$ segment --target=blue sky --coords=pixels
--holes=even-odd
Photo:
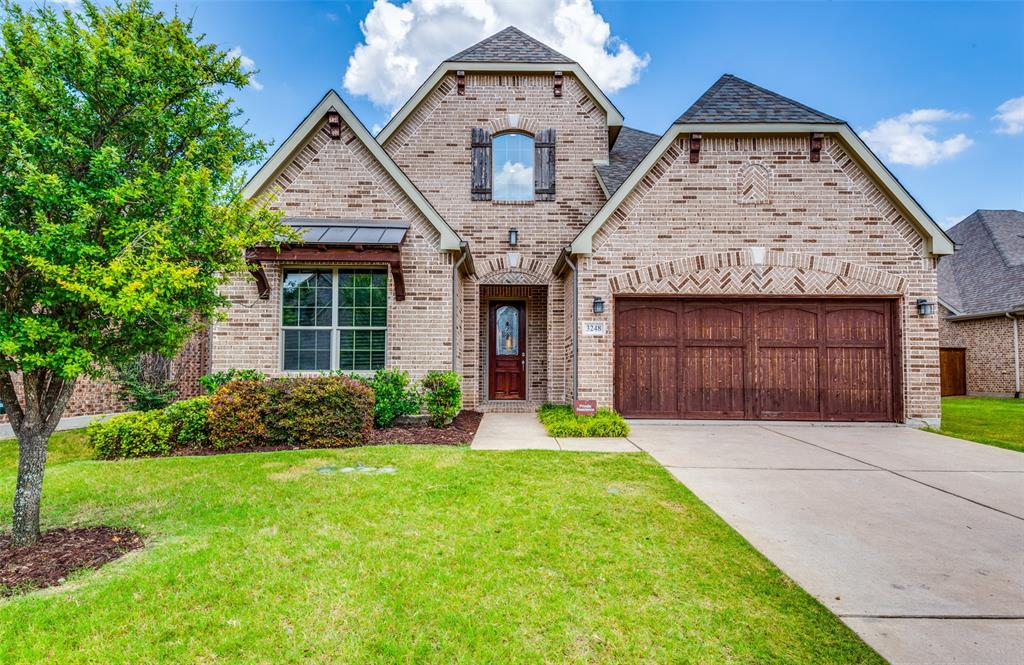
[[[582,0],[490,0],[470,4],[444,0],[393,0],[375,5],[369,2],[178,2],[179,13],[194,16],[197,29],[227,50],[236,48],[258,70],[257,85],[235,95],[255,134],[279,144],[329,88],[336,88],[368,127],[384,125],[395,107],[441,60],[511,21],[585,64],[624,114],[627,125],[660,133],[723,73],[732,73],[848,121],[870,144],[937,222],[946,227],[978,208],[1024,208],[1024,3],[771,3],[589,2]],[[367,40],[371,43],[348,74],[352,52]],[[1003,104],[1004,120],[994,119]]]

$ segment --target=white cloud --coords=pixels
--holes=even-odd
[[[861,132],[864,139],[889,162],[917,166],[928,166],[951,158],[973,145],[974,141],[962,132],[944,140],[933,138],[937,131],[936,124],[942,122],[966,120],[970,115],[939,109],[920,109],[894,117],[880,120],[870,129]]]
[[[236,47],[228,52],[227,56],[231,59],[238,59],[241,67],[244,71],[252,73],[255,69],[255,63],[253,59],[245,55],[240,47]],[[265,86],[250,75],[249,86],[256,91],[262,91]]]
[[[344,87],[349,93],[365,96],[379,106],[394,109],[406,101],[441,61],[511,24],[578,62],[606,92],[615,92],[636,81],[650,56],[636,54],[628,45],[611,34],[610,26],[595,10],[590,0],[481,0],[477,2],[458,0],[411,0],[399,5],[400,0],[375,0],[373,7],[361,23],[364,41],[355,47],[344,76]]]
[[[1012,135],[1024,132],[1024,96],[1010,99],[997,107],[997,113],[992,119],[997,121],[1002,124],[996,130],[997,132]]]

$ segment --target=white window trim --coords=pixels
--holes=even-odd
[[[385,330],[385,347],[384,368],[390,367],[390,348],[391,336],[389,332],[392,319],[392,302],[390,290],[390,268],[385,264],[348,264],[340,266],[336,265],[284,264],[281,268],[281,277],[279,287],[279,300],[277,308],[277,327],[279,331],[279,355],[278,368],[283,376],[315,376],[339,371],[340,339],[340,330]],[[347,269],[376,269],[384,271],[386,279],[385,288],[388,326],[347,326],[343,328],[338,326],[339,287],[338,272]],[[283,298],[284,278],[287,273],[301,271],[330,271],[332,282],[331,326],[284,326],[283,321]],[[331,330],[331,368],[310,370],[294,369],[284,369],[285,337],[285,330]],[[372,377],[377,370],[340,370],[350,374],[367,377]]]
[[[532,133],[519,129],[508,129],[494,134],[491,138],[491,202],[514,204],[521,204],[536,202],[535,163],[536,137]],[[529,188],[529,198],[496,198],[496,176],[497,172],[496,149],[496,142],[501,138],[514,135],[523,136],[529,138],[531,145],[530,166],[531,182]]]

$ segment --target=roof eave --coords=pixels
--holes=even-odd
[[[797,134],[818,132],[838,135],[850,149],[854,156],[895,200],[898,206],[923,235],[928,244],[928,251],[934,255],[953,254],[954,243],[846,123],[675,123],[665,134],[571,244],[573,254],[592,254],[593,237],[605,222],[653,166],[676,138],[683,134],[697,133],[708,134]]]
[[[376,139],[382,146],[398,130],[447,73],[452,71],[526,73],[542,73],[560,71],[573,73],[589,93],[605,111],[610,134],[617,134],[624,121],[622,114],[605,94],[578,63],[524,63],[502,62],[466,62],[446,61],[441,63],[377,135]]]
[[[394,180],[440,235],[439,249],[443,251],[455,251],[460,249],[462,240],[433,207],[344,102],[335,90],[330,90],[248,182],[242,190],[242,195],[249,200],[261,194],[264,190],[290,161],[293,156],[305,143],[320,124],[328,111],[337,111],[357,137]]]
[[[967,320],[1008,316],[1019,316],[1024,315],[1024,304],[1015,306],[988,311],[959,314],[945,317],[946,321],[963,321]]]

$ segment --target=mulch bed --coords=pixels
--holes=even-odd
[[[13,548],[10,533],[0,534],[0,596],[9,596],[19,592],[62,584],[71,572],[87,568],[97,568],[133,550],[141,548],[144,543],[141,536],[130,529],[100,526],[74,529],[60,528],[43,533],[37,543],[28,547]]]
[[[372,445],[401,444],[432,444],[455,445],[470,443],[475,435],[483,416],[481,412],[471,411],[462,411],[454,420],[452,424],[442,428],[435,428],[427,424],[403,426],[395,426],[384,429],[375,429],[371,432],[368,443]]]

